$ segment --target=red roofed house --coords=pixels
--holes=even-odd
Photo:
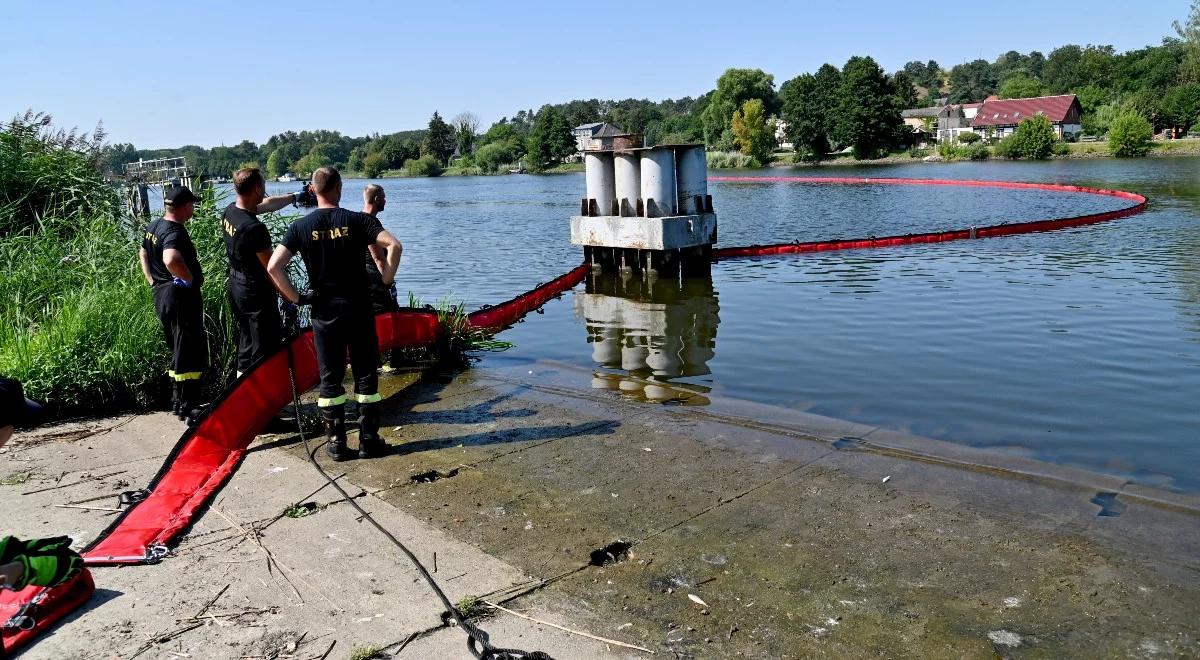
[[[1065,95],[1014,99],[999,99],[995,97],[988,97],[979,108],[971,124],[973,131],[982,135],[990,132],[998,139],[1012,134],[1021,121],[1033,116],[1042,115],[1049,119],[1057,134],[1063,139],[1072,140],[1081,132],[1081,106],[1074,94]]]

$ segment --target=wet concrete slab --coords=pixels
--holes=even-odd
[[[1131,488],[1121,480],[1005,456],[981,466],[979,454],[847,423],[827,422],[789,413],[769,417],[752,404],[753,419],[706,408],[639,403],[616,392],[568,388],[554,364],[528,370],[476,369],[447,382],[421,382],[388,398],[389,441],[403,444],[388,458],[350,465],[353,478],[385,501],[550,583],[537,592],[578,604],[588,625],[657,650],[681,657],[862,657],[1005,657],[1177,655],[1200,653],[1196,623],[1200,610],[1200,521],[1188,497],[1174,493],[1171,507],[1156,503],[1151,490]],[[410,476],[431,472],[450,476],[415,483]],[[1096,495],[1117,493],[1106,514]]]

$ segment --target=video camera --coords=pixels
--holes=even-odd
[[[315,193],[312,192],[311,187],[311,182],[304,182],[300,191],[296,196],[295,204],[299,207],[303,207],[308,208],[316,206],[318,202]]]

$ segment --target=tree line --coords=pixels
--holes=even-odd
[[[1008,51],[992,61],[979,59],[945,68],[933,60],[909,62],[890,74],[869,56],[853,56],[840,67],[827,64],[776,85],[774,76],[759,69],[729,69],[718,78],[715,88],[700,96],[675,99],[576,100],[518,111],[483,130],[475,116],[467,111],[447,120],[436,111],[424,129],[356,137],[325,130],[280,133],[259,146],[250,141],[207,149],[192,144],[175,149],[140,150],[129,144],[110,145],[103,156],[108,169],[119,174],[121,165],[138,159],[182,155],[203,173],[228,176],[241,165],[255,164],[274,177],[290,171],[302,176],[322,165],[332,164],[369,177],[397,170],[426,175],[441,173],[449,165],[466,172],[492,173],[514,165],[538,172],[555,167],[577,151],[571,129],[585,123],[609,122],[629,132],[642,134],[647,144],[702,142],[715,151],[739,151],[753,162],[766,165],[778,143],[777,132],[793,145],[798,159],[814,161],[848,148],[857,159],[874,158],[909,147],[916,137],[899,116],[902,109],[953,103],[978,102],[991,95],[1008,98],[1074,93],[1082,106],[1084,134],[1106,135],[1119,117],[1134,116],[1146,122],[1154,132],[1171,131],[1175,136],[1200,128],[1200,0],[1193,0],[1188,18],[1173,25],[1175,33],[1160,44],[1119,53],[1110,45],[1064,45],[1047,53]]]

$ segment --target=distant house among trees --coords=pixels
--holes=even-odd
[[[938,115],[938,142],[957,140],[958,135],[964,132],[972,132],[972,122],[983,103],[963,103],[959,104],[950,104],[941,108]]]
[[[905,109],[901,110],[901,118],[905,126],[911,130],[917,143],[924,143],[933,137],[932,133],[937,124],[937,119],[944,106],[940,105],[926,107]]]
[[[593,123],[583,124],[572,129],[572,134],[576,141],[577,150],[581,152],[586,151],[620,149],[632,148],[641,146],[640,136],[629,133],[619,127],[607,122],[597,122]]]
[[[979,108],[970,125],[976,133],[983,133],[990,130],[994,137],[1001,138],[1012,134],[1023,119],[1039,115],[1045,116],[1051,123],[1057,135],[1063,139],[1072,140],[1082,132],[1081,120],[1082,108],[1075,94],[1063,95],[1013,99],[1000,99],[996,97],[989,97]]]

